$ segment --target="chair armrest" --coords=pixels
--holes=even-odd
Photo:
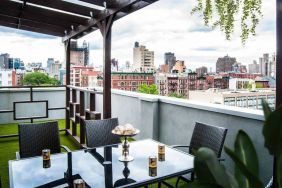
[[[16,152],[16,160],[20,160],[21,158],[19,152]]]
[[[67,146],[61,145],[59,146],[67,152],[71,152],[71,151]]]
[[[191,146],[185,145],[171,145],[172,148],[189,148]]]

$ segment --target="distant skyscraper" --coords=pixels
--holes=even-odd
[[[232,67],[236,62],[236,58],[233,58],[227,55],[228,56],[221,57],[223,58],[218,58],[218,59],[216,63],[216,71],[217,73],[222,72],[228,72],[232,71]]]
[[[232,65],[232,71],[236,73],[247,73],[247,70],[246,65],[244,65],[240,63],[236,63]]]
[[[8,65],[8,69],[22,69],[22,70],[24,69],[24,65],[23,61],[20,60],[20,58],[9,58],[8,63],[9,67]]]
[[[274,53],[271,57],[271,76],[275,78],[276,78],[276,56]]]
[[[139,72],[153,72],[155,71],[154,60],[154,51],[149,51],[145,46],[141,45],[140,47],[138,42],[135,42],[134,48],[133,51],[133,66],[134,70],[138,71]]]
[[[176,58],[174,54],[175,53],[168,52],[164,54],[165,65],[168,65],[168,70],[171,74],[173,67],[174,65],[175,67],[176,62]]]
[[[111,69],[113,72],[117,72],[119,69],[119,64],[118,60],[114,58],[114,59],[111,60]]]
[[[127,71],[128,70],[132,67],[131,66],[129,61],[126,61],[125,65],[126,63],[125,67]]]
[[[61,62],[60,64],[59,61],[55,61],[55,63],[51,64],[50,71],[49,69],[49,74],[53,77],[57,79],[59,79],[60,75],[58,74],[60,74],[60,70],[62,66]]]
[[[256,62],[254,59],[253,64],[250,64],[248,65],[249,71],[250,74],[259,73],[259,63],[258,65],[257,60]]]
[[[55,63],[55,62],[54,58],[48,58],[47,61],[47,70],[48,68],[47,72],[49,73],[51,68],[51,65]]]
[[[269,54],[263,54],[263,57],[259,58],[259,70],[262,75],[267,76],[269,75],[270,62],[269,61]]]
[[[1,54],[0,57],[0,69],[9,69],[9,61],[10,55],[6,53],[5,54]]]
[[[204,66],[198,68],[197,67],[196,72],[199,77],[206,75],[204,74],[207,74],[208,70],[208,68]]]
[[[88,66],[89,64],[89,46],[87,42],[85,41],[84,41],[82,46],[78,46],[77,41],[71,41],[70,48],[71,52],[70,53],[71,58],[70,56],[71,65],[78,66]]]
[[[66,69],[60,69],[59,72],[59,78],[61,85],[65,85],[66,83],[66,78],[65,80],[66,74]]]

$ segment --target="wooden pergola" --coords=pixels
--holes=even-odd
[[[54,36],[61,37],[65,45],[66,55],[66,85],[70,85],[70,43],[71,39],[78,39],[96,30],[100,30],[103,37],[103,56],[104,70],[103,113],[103,118],[106,119],[111,117],[111,40],[111,31],[113,22],[127,15],[140,9],[157,1],[158,0],[75,0],[67,1],[57,0],[0,0],[0,25],[8,27],[20,29]],[[66,98],[66,102],[70,101],[70,91],[67,87]]]

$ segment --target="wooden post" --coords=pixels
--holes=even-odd
[[[276,108],[277,108],[282,105],[282,0],[276,0]],[[273,167],[273,178],[274,186],[272,187],[278,187],[277,170],[277,160],[274,156]]]
[[[68,85],[70,85],[70,39],[65,42],[65,50],[66,66],[66,102],[65,100],[66,104],[65,121],[65,127],[66,129],[70,129],[70,113],[68,107],[71,107],[69,106],[70,98],[70,88],[68,88]],[[67,130],[66,133],[67,135]]]
[[[114,15],[110,16],[104,20],[98,23],[98,26],[100,30],[103,37],[103,62],[104,66],[103,73],[103,119],[107,119],[111,118],[111,34],[111,30],[113,22],[113,19]]]

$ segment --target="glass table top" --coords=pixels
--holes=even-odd
[[[144,182],[152,183],[154,181],[187,173],[193,169],[193,163],[194,157],[183,152],[171,148],[167,146],[165,148],[165,161],[158,161],[158,142],[149,139],[147,140],[142,140],[130,143],[130,155],[134,157],[133,161],[125,163],[118,160],[122,152],[121,144],[117,147],[112,147],[112,161],[110,171],[106,171],[106,177],[104,165],[102,164],[91,154],[92,150],[81,150],[72,152],[72,175],[78,174],[90,187],[105,187],[105,182],[110,180],[112,185],[119,186],[123,183],[126,182],[128,186]],[[9,161],[10,181],[10,185],[15,188],[34,187],[40,186],[60,179],[64,179],[64,174],[68,168],[68,160],[67,153],[51,154],[51,168],[43,168],[43,161],[41,156],[14,161]],[[149,168],[149,156],[157,156],[157,168]],[[95,151],[104,157],[104,148],[97,148]],[[110,175],[109,172],[113,172]]]

